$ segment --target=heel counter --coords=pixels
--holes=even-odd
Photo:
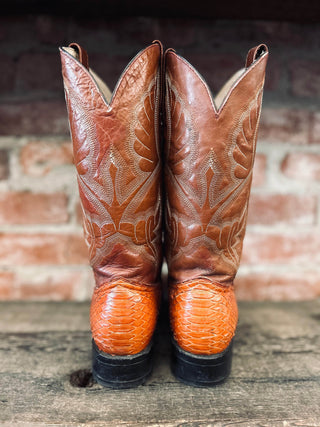
[[[191,353],[196,354],[210,355],[219,353],[225,350],[229,345],[235,333],[238,319],[238,309],[233,286],[226,287],[215,284],[207,280],[201,279],[200,280],[190,281],[171,286],[170,295],[170,319],[173,335],[175,340],[182,349]]]
[[[113,355],[122,355],[137,354],[146,348],[150,342],[155,329],[158,311],[159,301],[159,287],[135,284],[131,284],[123,280],[118,280],[110,284],[103,285],[95,289],[92,300],[90,314],[90,320],[93,339],[99,349],[104,352]]]

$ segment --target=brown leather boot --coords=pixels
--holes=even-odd
[[[169,293],[171,326],[173,334],[173,371],[178,378],[187,383],[200,386],[210,386],[224,380],[230,372],[232,344],[238,318],[238,313],[233,283],[239,264],[245,232],[252,175],[268,51],[264,44],[250,50],[245,67],[233,76],[214,99],[205,81],[191,65],[171,49],[165,53],[166,87],[166,121],[167,125],[165,177],[167,198],[166,211],[166,255],[169,272]]]
[[[160,297],[161,241],[160,164],[159,135],[160,81],[161,75],[162,45],[158,42],[154,42],[134,58],[125,69],[112,94],[98,76],[89,68],[87,54],[79,45],[73,44],[60,49],[64,84],[80,195],[83,214],[85,236],[96,283],[91,305],[90,319],[93,338],[93,376],[102,385],[117,388],[131,387],[142,383],[151,371],[151,342],[156,323]]]

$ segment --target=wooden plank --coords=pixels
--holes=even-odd
[[[167,317],[164,312],[156,338],[156,355],[154,372],[146,384],[135,389],[122,391],[106,389],[96,384],[86,388],[73,387],[70,383],[70,374],[77,369],[90,369],[90,333],[88,325],[89,304],[63,303],[0,303],[0,421],[8,425],[31,423],[74,425],[82,424],[109,425],[200,426],[204,425],[289,426],[299,425],[320,426],[320,301],[300,303],[240,303],[240,320],[235,344],[233,369],[230,379],[224,384],[212,389],[190,387],[179,383],[172,375],[169,368],[170,361]]]

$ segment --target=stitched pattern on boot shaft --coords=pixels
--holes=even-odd
[[[99,284],[121,277],[152,284],[157,282],[161,260],[161,222],[159,132],[158,122],[159,110],[160,73],[159,66],[159,46],[152,45],[137,56],[127,69],[115,91],[110,106],[105,102],[89,72],[67,53],[62,52],[62,60],[65,91],[74,150],[74,155],[82,207],[85,236],[89,251],[90,261]]]
[[[247,214],[263,89],[266,55],[243,74],[218,112],[212,106],[212,100],[202,79],[186,61],[174,53],[170,52],[167,56],[166,83],[166,109],[167,125],[165,177],[167,195],[166,208],[166,227],[167,237],[166,252],[171,282],[176,283],[199,277],[215,276],[220,283],[228,283],[233,280],[239,266],[247,218]]]

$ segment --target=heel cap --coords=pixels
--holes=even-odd
[[[115,356],[105,353],[99,349],[92,339],[92,370],[93,378],[100,384],[105,387],[116,389],[132,388],[137,386],[143,384],[151,373],[152,369],[152,348],[151,344],[145,349],[139,353],[134,355],[120,356]]]
[[[172,350],[171,369],[176,378],[182,382],[189,385],[199,387],[212,387],[225,381],[230,374],[231,368],[233,340],[223,352],[212,355],[201,355],[189,353],[181,348],[179,346],[173,339],[172,341]]]

